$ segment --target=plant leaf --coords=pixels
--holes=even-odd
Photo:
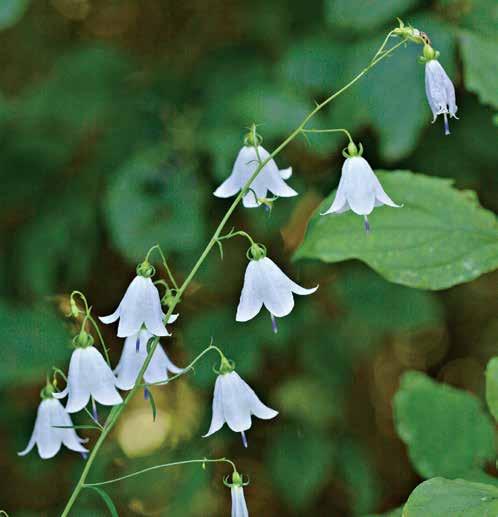
[[[498,514],[498,488],[486,484],[469,482],[461,479],[452,480],[436,477],[421,484],[413,491],[404,507],[403,517],[439,517],[443,516],[460,517],[491,517]]]
[[[112,500],[109,495],[105,492],[105,490],[99,487],[93,486],[89,486],[86,488],[90,488],[92,489],[99,494],[107,507],[112,517],[119,517],[119,515],[115,506]]]
[[[494,457],[494,430],[491,420],[484,412],[479,400],[471,394],[446,385],[437,383],[424,374],[413,371],[403,374],[400,387],[394,398],[394,413],[397,431],[402,440],[407,444],[409,456],[416,471],[425,478],[441,475],[451,477],[463,476],[477,466]]]
[[[344,214],[323,216],[319,214],[331,206],[335,191],[325,200],[311,219],[304,241],[295,255],[295,259],[312,258],[331,263],[356,258],[363,261],[390,281],[413,287],[437,290],[472,280],[498,267],[498,225],[495,215],[479,206],[475,194],[469,191],[459,191],[453,188],[450,180],[425,176],[407,171],[379,171],[378,176],[385,190],[396,202],[405,204],[401,209],[379,207],[369,216],[372,229],[371,234],[365,234],[362,219],[350,211]]]

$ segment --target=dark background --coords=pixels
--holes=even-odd
[[[186,276],[230,202],[213,198],[211,192],[229,173],[247,126],[256,121],[268,150],[273,149],[320,99],[346,82],[367,63],[398,16],[429,34],[444,66],[456,84],[460,121],[451,120],[452,136],[444,137],[440,119],[433,126],[423,87],[423,67],[415,60],[421,49],[412,45],[387,60],[316,119],[315,127],[346,127],[362,142],[373,168],[401,168],[454,179],[458,188],[475,190],[486,209],[498,210],[497,150],[492,108],[465,75],[460,38],[469,30],[491,40],[496,37],[496,3],[492,0],[462,0],[178,1],[9,0],[0,10],[0,169],[2,177],[0,280],[0,444],[0,507],[16,517],[59,514],[83,466],[81,456],[64,450],[54,460],[43,461],[33,452],[23,459],[16,456],[29,439],[44,378],[52,365],[67,369],[71,337],[77,328],[66,318],[70,290],[84,290],[97,315],[113,311],[148,248],[159,241],[180,280]],[[108,440],[89,478],[95,482],[154,464],[197,457],[229,456],[252,481],[245,493],[252,516],[295,515],[351,516],[384,511],[402,504],[418,482],[392,421],[391,401],[401,372],[414,368],[482,396],[484,364],[496,352],[498,331],[497,273],[442,292],[417,291],[389,283],[356,261],[337,265],[290,262],[312,211],[337,184],[346,140],[339,135],[295,140],[276,160],[282,168],[293,165],[291,184],[301,196],[277,201],[270,217],[264,210],[237,209],[232,222],[266,244],[272,257],[303,286],[321,285],[315,296],[298,299],[293,313],[280,321],[280,334],[273,336],[266,312],[248,324],[235,324],[235,312],[244,273],[246,241],[226,242],[223,262],[214,251],[184,297],[172,339],[162,340],[174,361],[183,366],[213,338],[237,364],[237,370],[280,415],[270,422],[255,421],[246,451],[238,436],[226,430],[202,440],[209,424],[215,357],[210,357],[188,378],[153,392],[159,411],[155,424],[143,396],[137,396]],[[226,468],[195,466],[159,471],[108,488],[121,515],[229,516],[229,491],[221,484]],[[73,513],[75,517],[107,514],[96,493],[83,493]],[[113,326],[103,328],[115,365],[121,348]]]

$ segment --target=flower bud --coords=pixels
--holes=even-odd
[[[263,245],[255,243],[253,243],[250,248],[249,251],[250,256],[249,258],[256,261],[266,257],[266,249]]]
[[[75,300],[71,296],[70,301],[70,316],[77,318],[81,312],[77,305]]]
[[[433,49],[429,44],[425,44],[423,50],[423,56],[426,62],[427,61],[431,61],[429,60],[437,59],[438,55],[438,52]]]

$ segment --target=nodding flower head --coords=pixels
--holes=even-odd
[[[456,116],[457,110],[455,91],[454,85],[437,59],[439,53],[433,49],[428,45],[424,45],[424,56],[420,60],[425,63],[425,86],[427,99],[433,115],[433,123],[439,115],[443,115],[445,134],[450,135],[448,117],[459,118]]]

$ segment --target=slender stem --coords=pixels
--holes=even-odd
[[[212,350],[215,350],[220,355],[220,359],[224,359],[224,354],[219,348],[214,345],[210,345],[205,349],[188,365],[180,372],[170,377],[164,381],[160,381],[152,383],[144,383],[139,386],[144,387],[148,387],[168,384],[172,381],[190,372],[193,368],[196,363],[199,362],[202,357]]]
[[[336,129],[302,129],[303,134],[304,133],[327,133],[342,132],[346,134],[348,138],[351,143],[354,143],[351,135],[349,131],[343,128],[338,128]]]
[[[164,468],[190,464],[194,464],[217,463],[221,462],[230,464],[235,472],[237,470],[235,464],[230,460],[226,458],[212,459],[202,458],[204,459],[198,459],[181,461],[162,464],[147,468],[113,479],[95,483],[85,483],[83,487],[100,486],[119,482],[121,481],[130,478],[152,471]]]
[[[163,252],[159,244],[157,244],[152,247],[149,250],[146,255],[145,261],[149,261],[150,254],[155,250],[157,250],[161,257],[162,261],[162,263],[170,280],[172,284],[175,289],[178,289],[178,286],[172,273],[167,263],[167,261]]]
[[[256,177],[268,162],[281,152],[286,146],[300,134],[310,120],[322,109],[354,84],[379,62],[388,56],[407,41],[406,37],[400,42],[381,54],[377,52],[371,62],[356,76],[344,86],[317,105],[304,119],[301,123],[265,160],[261,161],[253,173],[234,200],[223,217],[211,238],[190,272],[176,292],[165,317],[167,321],[197,272],[212,249],[216,245],[221,234],[228,221]],[[106,438],[125,407],[141,386],[145,372],[159,343],[160,338],[156,337],[151,345],[147,356],[137,376],[136,383],[121,405],[115,406],[109,415],[103,430],[90,454],[77,484],[61,516],[67,517],[79,494],[85,485],[86,478],[97,455]]]

